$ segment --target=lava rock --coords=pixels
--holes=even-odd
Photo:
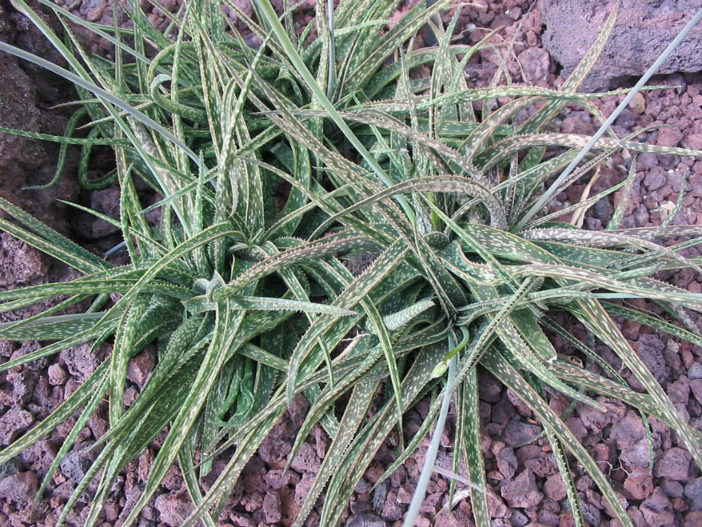
[[[702,379],[694,379],[689,382],[691,391],[699,403],[702,404]]]
[[[76,229],[82,236],[88,239],[98,239],[115,233],[119,231],[119,227],[100,218],[87,218],[87,213],[80,213],[74,217],[74,221]],[[98,212],[115,219],[119,218],[120,198],[120,189],[116,187],[93,191],[90,196],[90,208]]]
[[[280,496],[276,493],[272,492],[267,492],[263,500],[262,509],[266,523],[273,524],[279,523],[282,517]]]
[[[702,524],[702,510],[696,510],[691,512],[686,515],[685,520],[683,527],[697,527]]]
[[[0,445],[9,445],[21,432],[25,430],[34,422],[34,418],[31,413],[25,410],[13,408],[0,417]]]
[[[653,167],[648,173],[644,179],[644,183],[650,192],[651,191],[656,190],[663,187],[667,181],[667,176],[664,170],[659,167]]]
[[[193,510],[193,506],[190,500],[183,494],[170,493],[168,494],[163,494],[157,497],[154,504],[155,509],[159,512],[159,520],[170,527],[177,527],[183,524],[185,520]]]
[[[638,468],[631,471],[627,478],[624,482],[623,486],[629,493],[632,498],[639,500],[643,500],[651,494],[653,490],[653,478],[650,472],[647,468]]]
[[[553,474],[547,478],[545,483],[543,489],[547,497],[552,500],[557,502],[563,499],[567,496],[566,488],[561,475],[559,474]]]
[[[670,500],[658,486],[649,498],[643,501],[640,508],[647,525],[651,527],[661,527],[665,525],[673,525],[675,521],[675,516],[672,508],[672,504]]]
[[[83,442],[81,443],[76,443],[71,451],[61,461],[60,466],[62,473],[68,478],[75,482],[79,481],[83,478],[90,467],[92,460],[97,456],[97,452],[88,450],[92,446],[92,442]]]
[[[0,286],[4,287],[9,285],[27,283],[42,277],[46,274],[48,267],[46,260],[38,250],[13,237],[9,234],[5,232],[0,232],[0,268],[2,271],[0,274]]]
[[[529,441],[537,436],[541,431],[541,427],[518,420],[511,420],[504,429],[503,441],[510,446],[515,446]]]
[[[142,387],[153,370],[156,362],[156,356],[154,351],[150,349],[146,349],[130,360],[127,367],[127,379]]]
[[[386,527],[386,522],[380,518],[374,515],[370,514],[361,514],[353,516],[347,523],[345,527]]]
[[[691,509],[698,511],[702,510],[702,477],[699,477],[685,485],[684,489],[684,493],[687,498],[691,500],[692,504]]]
[[[498,468],[504,477],[505,480],[511,480],[516,472],[518,464],[517,459],[512,448],[504,448],[497,454],[496,459]]]
[[[543,499],[543,494],[538,490],[533,472],[529,469],[526,469],[513,480],[505,485],[500,490],[501,495],[511,508],[529,508],[534,507],[540,503]]]
[[[52,364],[48,369],[48,379],[50,384],[54,386],[63,385],[68,379],[68,375],[66,371],[58,364]]]
[[[521,65],[525,82],[535,85],[547,83],[549,75],[550,57],[548,52],[544,48],[529,47],[518,55],[518,60]]]
[[[308,443],[303,443],[300,448],[297,454],[290,465],[292,469],[299,473],[312,473],[316,474],[319,469],[320,461],[316,454],[314,447]]]
[[[610,433],[610,439],[615,440],[618,448],[622,449],[630,447],[645,437],[646,433],[644,425],[640,416],[630,411],[623,419],[613,424]]]
[[[632,446],[623,450],[620,457],[622,464],[625,468],[627,470],[639,469],[648,467],[650,459],[650,450],[649,441],[646,439],[642,439]]]
[[[381,516],[386,519],[390,521],[400,520],[403,516],[404,512],[401,506],[397,500],[397,493],[394,491],[389,491],[387,495],[386,500],[382,509]]]
[[[513,510],[510,517],[510,522],[513,527],[523,527],[529,523],[529,519],[524,514],[517,510]]]
[[[601,513],[599,509],[594,505],[586,501],[582,501],[581,504],[583,518],[589,526],[594,527],[598,527],[601,523]]]
[[[663,352],[665,348],[665,344],[660,336],[656,334],[640,334],[638,341],[634,347],[638,354],[659,383],[663,385],[666,384],[670,377],[670,372],[667,366]]]
[[[264,474],[264,480],[267,486],[274,490],[278,490],[286,486],[297,484],[300,480],[300,476],[296,473],[292,471],[284,471],[281,469],[274,469]]]
[[[607,426],[616,422],[623,418],[626,413],[626,407],[620,402],[614,401],[601,397],[596,400],[608,409],[605,413],[589,405],[582,403],[577,403],[577,409],[578,415],[586,427],[594,433],[599,433]]]
[[[689,148],[697,150],[702,150],[702,133],[696,133],[690,134],[685,138],[685,145]]]
[[[616,24],[602,54],[582,88],[586,91],[607,89],[624,76],[641,76],[700,7],[698,0],[676,0],[672,9],[671,2],[623,2],[617,17]],[[599,34],[614,4],[614,0],[608,0],[604,7],[602,0],[539,0],[538,4],[546,29],[542,37],[543,46],[555,60],[563,65],[563,76],[567,77],[573,71]],[[658,73],[693,72],[702,70],[702,54],[698,53],[702,45],[702,28],[696,27],[688,36],[665,63],[658,69]]]
[[[492,487],[488,487],[486,494],[487,494],[487,499],[490,517],[493,518],[508,518],[510,514],[509,510],[502,499],[493,491]]]
[[[664,477],[678,481],[684,481],[688,479],[688,473],[691,460],[691,455],[686,451],[680,448],[675,447],[665,451],[660,459],[655,466],[655,473],[656,477]]]
[[[84,381],[91,375],[101,362],[104,355],[107,351],[107,347],[103,346],[98,348],[99,352],[91,353],[91,343],[86,343],[60,352],[59,356],[61,361],[65,364],[70,374],[80,381]]]
[[[5,478],[0,481],[0,496],[11,502],[27,504],[33,500],[38,490],[38,477],[32,472],[18,472]]]
[[[661,129],[658,136],[657,141],[658,146],[673,147],[677,146],[682,139],[682,132],[677,128],[667,127]]]
[[[67,205],[58,202],[56,198],[74,202],[78,194],[78,185],[75,177],[61,177],[54,186],[40,191],[27,192],[24,187],[44,184],[52,180],[56,169],[56,146],[48,143],[12,134],[0,133],[0,196],[20,205],[24,210],[53,227],[65,232],[67,225],[65,219]],[[7,54],[3,53],[0,65],[2,125],[6,127],[36,132],[63,135],[66,121],[65,109],[56,108],[47,110],[75,96],[75,92],[67,88],[65,83],[57,82],[54,74]],[[16,45],[53,63],[64,66],[65,62],[59,53],[43,35],[40,29],[4,3],[0,9],[0,40]],[[23,262],[15,258],[18,267],[7,266],[1,261],[5,255],[0,256],[1,281],[21,279],[24,272],[44,274],[40,271],[45,264],[39,263],[40,255],[33,249],[22,249],[29,258]],[[31,4],[38,16],[49,25],[58,30],[58,19],[52,19],[35,4]],[[74,172],[77,162],[76,152],[69,152],[64,174]],[[4,245],[11,237],[3,232],[0,245]]]

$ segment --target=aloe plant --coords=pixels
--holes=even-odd
[[[121,229],[130,264],[118,268],[64,238],[8,202],[0,205],[15,221],[0,219],[1,228],[83,273],[78,280],[0,292],[3,312],[54,298],[55,306],[29,319],[0,326],[0,338],[53,341],[36,352],[0,366],[4,370],[84,342],[114,341],[112,354],[60,408],[0,454],[2,464],[84,407],[47,477],[47,482],[104,396],[109,398],[110,429],[97,443],[103,449],[63,512],[63,517],[94,477],[100,480],[87,524],[94,525],[117,475],[161,430],[169,428],[143,493],[126,521],[133,524],[174,461],[182,470],[196,508],[184,525],[213,524],[245,465],[296,395],[303,394],[312,404],[289,456],[291,461],[314,425],[320,422],[333,441],[295,523],[302,526],[320,494],[326,494],[319,524],[335,526],[378,447],[419,399],[431,394],[430,413],[416,438],[403,445],[385,478],[408,457],[455,396],[457,412],[453,472],[468,481],[476,525],[490,525],[478,406],[478,365],[492,372],[525,402],[541,422],[563,477],[576,524],[584,525],[570,468],[574,461],[588,472],[623,525],[632,525],[608,480],[547,401],[552,390],[600,409],[594,394],[616,398],[670,425],[701,467],[701,434],[682,421],[663,391],[619,331],[616,320],[631,319],[699,345],[702,339],[687,323],[686,309],[700,310],[702,297],[655,280],[657,271],[698,267],[699,260],[682,257],[681,251],[700,242],[700,228],[668,226],[621,230],[622,204],[605,231],[591,232],[557,220],[582,214],[598,200],[633,184],[634,166],[623,183],[559,211],[550,198],[590,174],[616,150],[699,156],[702,152],[653,146],[611,133],[595,143],[596,153],[570,176],[556,179],[589,138],[552,132],[549,125],[567,104],[579,105],[603,121],[590,99],[601,95],[576,92],[601,52],[615,21],[616,8],[580,66],[559,90],[505,85],[470,90],[463,68],[480,46],[452,44],[458,13],[444,29],[434,16],[451,2],[415,7],[391,30],[385,21],[400,5],[394,0],[343,1],[332,14],[325,2],[317,2],[316,39],[307,44],[312,25],[299,35],[280,21],[268,0],[256,2],[256,21],[227,3],[263,44],[252,50],[214,2],[187,1],[166,32],[156,30],[133,1],[131,30],[87,24],[47,1],[67,29],[66,45],[20,0],[14,5],[37,24],[66,58],[72,72],[44,64],[76,82],[90,131],[87,139],[34,137],[84,145],[111,144],[117,157],[116,178],[120,188],[120,219],[111,221]],[[127,362],[151,342],[158,346],[158,364],[135,403],[126,410],[123,404]],[[583,326],[592,339],[612,350],[646,390],[639,394],[599,356],[591,342],[575,340],[550,314],[563,311]],[[113,61],[86,56],[66,22],[78,22],[110,39],[122,53]],[[139,177],[162,195],[160,225],[148,224],[134,182]],[[641,297],[664,305],[678,320],[657,318],[621,302]],[[587,360],[583,365],[568,360],[551,345],[552,335],[565,336]],[[436,47],[415,49],[412,38],[429,22],[438,38]],[[228,463],[205,493],[200,480],[226,450]],[[374,259],[366,271],[354,276],[343,261],[365,253]],[[64,316],[62,308],[93,298],[87,313]],[[494,112],[487,103],[477,116],[473,102],[513,98]],[[519,110],[542,104],[525,123],[517,120]],[[367,414],[382,387],[386,396],[373,416]],[[334,409],[347,398],[340,420]],[[660,244],[683,236],[689,241]]]

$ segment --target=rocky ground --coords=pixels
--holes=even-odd
[[[652,418],[655,464],[650,472],[647,434],[639,413],[605,398],[606,414],[580,404],[566,421],[610,477],[636,526],[702,526],[702,476],[670,430]],[[573,524],[554,458],[525,406],[496,380],[484,373],[480,382],[483,447],[487,463],[491,511],[495,526],[541,525],[567,527]],[[498,29],[494,40],[513,44],[480,53],[466,70],[474,86],[487,86],[498,67],[505,65],[514,82],[558,87],[570,66],[550,33],[553,2],[525,0],[475,0],[464,9],[459,26],[465,42],[477,43],[490,29]],[[221,526],[289,525],[311,483],[331,440],[317,427],[286,474],[282,471],[307,405],[299,398],[247,467],[219,521]],[[108,213],[115,211],[116,191],[109,189],[89,194],[79,190],[69,167],[58,186],[48,191],[22,192],[24,186],[49,181],[55,164],[56,148],[0,134],[0,192],[85,244],[103,250],[114,243],[109,228],[82,215],[68,215],[55,198],[77,199]],[[68,423],[0,469],[0,526],[51,526],[94,455],[85,450],[107,430],[106,409],[101,407],[79,436],[75,451],[65,460],[51,482],[46,497],[33,512],[28,506],[72,422]],[[93,354],[85,345],[0,375],[0,445],[6,445],[48,414],[80,385],[110,351],[103,346]],[[638,138],[654,144],[702,149],[702,73],[674,73],[653,79],[652,83],[671,86],[639,96],[614,124],[618,133],[656,126]],[[637,180],[627,205],[623,226],[657,225],[668,216],[685,180],[684,205],[673,221],[678,224],[702,225],[702,160],[646,154],[637,156]],[[667,339],[631,321],[623,326],[624,333],[655,375],[686,420],[702,431],[702,349]],[[355,492],[345,520],[348,527],[400,526],[417,481],[428,439],[415,455],[374,491],[373,487],[395,456],[390,438],[382,448]],[[5,125],[60,134],[67,116],[47,109],[61,99],[54,81],[38,70],[4,56],[0,62],[0,105]],[[0,288],[69,278],[70,273],[5,233],[0,233]],[[159,444],[158,438],[121,476],[106,507],[103,526],[119,525],[138,497]],[[191,509],[179,470],[171,469],[158,494],[141,516],[140,526],[178,526]],[[449,513],[446,507],[448,480],[434,476],[417,525],[451,527],[471,525],[470,501],[463,499]],[[592,527],[617,525],[589,477],[575,469],[576,485],[582,496],[586,519]],[[29,25],[4,2],[0,3],[0,37],[48,53]],[[154,365],[155,353],[147,349],[130,363],[128,397],[135,398]],[[101,0],[64,1],[65,6],[91,21],[111,21],[110,4]],[[573,108],[557,123],[562,132],[592,134],[598,125],[584,112]],[[630,157],[624,152],[604,168],[592,191],[601,190],[625,178]],[[621,194],[600,201],[585,219],[587,229],[600,229],[608,222]],[[694,292],[702,292],[702,277],[689,270],[661,277]],[[405,439],[414,436],[428,409],[426,400],[405,417]],[[0,355],[5,361],[36,350],[39,345],[0,342]],[[451,421],[442,442],[439,464],[449,463],[451,451]],[[558,197],[563,204],[579,201],[586,185],[581,183]],[[85,493],[68,523],[80,526],[90,499]],[[626,88],[632,81],[602,74],[595,80],[602,87],[610,82]],[[620,100],[608,97],[596,103],[603,115],[609,115]],[[96,52],[110,52],[103,42],[93,39],[88,44]],[[554,396],[551,405],[563,411],[569,402]],[[174,11],[176,0],[164,0],[164,7]],[[604,356],[618,368],[617,359],[604,350]],[[306,524],[317,525],[315,512]],[[617,52],[609,52],[602,58],[609,61]],[[75,167],[75,152],[68,157]],[[308,8],[300,16],[312,16]]]

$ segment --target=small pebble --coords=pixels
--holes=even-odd
[[[641,92],[637,92],[629,103],[629,108],[635,113],[640,115],[645,112],[646,106],[646,101],[644,96]]]

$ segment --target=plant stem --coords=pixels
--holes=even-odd
[[[441,437],[444,429],[450,403],[454,388],[456,375],[456,355],[453,355],[449,361],[449,366],[447,379],[443,394],[442,404],[430,445],[426,455],[422,471],[405,519],[403,523],[403,527],[414,527],[420,508],[425,496],[438,453]],[[449,332],[448,341],[450,351],[455,348],[455,339],[452,332]]]

